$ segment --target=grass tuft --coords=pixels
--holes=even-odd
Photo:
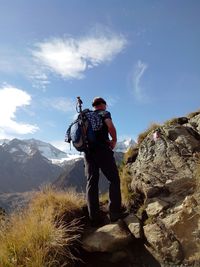
[[[188,118],[190,119],[194,117],[195,117],[195,116],[200,114],[200,110],[195,111],[197,112],[192,112],[188,114],[187,115]]]
[[[148,129],[143,132],[144,133],[139,134],[137,141],[138,147],[142,142],[148,135],[148,134],[152,132],[158,128],[160,128],[160,125],[156,123],[152,123]]]
[[[8,216],[5,220],[1,221],[0,228],[0,266],[9,267],[19,266],[22,267],[46,267],[69,266],[75,257],[73,255],[70,248],[80,239],[80,235],[82,228],[80,221],[81,210],[85,202],[83,198],[73,191],[66,192],[60,191],[56,191],[49,187],[46,187],[36,194],[26,210],[22,211],[19,213]],[[72,213],[73,215],[76,219],[72,219]]]
[[[122,166],[121,167],[119,170],[120,177],[121,183],[121,190],[122,200],[123,204],[128,210],[131,209],[132,203],[134,199],[134,193],[131,188],[132,176],[130,172],[126,167]]]
[[[124,155],[124,162],[127,163],[132,163],[136,160],[139,150],[139,148],[137,144],[136,144],[132,146],[128,149],[128,150]]]
[[[169,126],[175,125],[178,124],[178,118],[172,118],[172,119],[165,121],[164,125]]]

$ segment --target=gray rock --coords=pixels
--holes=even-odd
[[[200,215],[196,210],[198,206],[198,204],[194,196],[187,196],[181,204],[173,209],[172,208],[171,214],[168,215],[164,218],[162,220],[166,227],[168,229],[172,230],[177,239],[179,240],[182,246],[184,253],[185,258],[189,260],[195,255],[198,255],[200,251]]]
[[[169,203],[166,202],[160,199],[153,199],[147,206],[146,211],[148,216],[153,216],[158,215],[158,214],[169,206]]]
[[[176,264],[182,263],[181,262],[183,258],[183,254],[181,246],[179,242],[171,232],[169,232],[162,224],[161,226],[156,223],[152,224],[149,224],[145,226],[144,227],[144,232],[146,237],[149,244],[150,245],[145,247],[161,262],[170,262]]]
[[[166,194],[166,186],[169,180],[174,181],[184,178],[190,179],[193,178],[193,173],[196,166],[196,160],[194,156],[194,153],[200,150],[200,141],[195,138],[191,130],[192,128],[180,125],[175,125],[171,126],[163,126],[162,128],[161,135],[155,143],[151,132],[143,141],[140,146],[138,155],[136,161],[130,165],[129,170],[133,177],[131,185],[133,191],[138,191],[144,194],[148,198]]]
[[[134,236],[136,238],[142,238],[141,231],[141,224],[138,218],[133,214],[131,214],[124,219],[124,220],[128,227],[130,231]]]
[[[194,125],[197,127],[194,127],[196,131],[197,129],[197,131],[200,135],[200,114],[197,114],[197,115],[190,119],[189,123],[193,126]]]
[[[197,168],[200,157],[200,114],[197,114],[182,125],[175,123],[161,126],[159,134],[156,139],[153,131],[149,133],[139,146],[137,159],[131,164],[126,165],[127,170],[132,177],[131,188],[137,195],[140,194],[144,207],[146,207],[145,211],[146,216],[143,220],[148,224],[143,227],[144,233],[149,245],[147,248],[162,264],[167,264],[178,265],[184,259],[183,264],[194,261],[199,261],[200,245],[200,209],[198,208],[200,200],[200,195],[197,185]]]
[[[97,229],[97,230],[91,233],[86,234],[83,239],[82,244],[83,242],[83,247],[86,251],[93,252],[110,252],[117,251],[121,249],[129,243],[132,239],[132,238],[131,234],[121,227],[119,223],[117,224],[109,224]]]

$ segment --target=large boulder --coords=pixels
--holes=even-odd
[[[89,233],[87,233],[83,239],[83,247],[86,251],[93,252],[110,252],[117,251],[121,249],[127,245],[131,240],[132,242],[132,236],[120,223],[116,223],[114,224],[109,224],[104,226],[97,229],[93,232]]]
[[[200,138],[197,138],[198,135],[192,128],[181,125],[173,125],[169,126],[163,126],[160,128],[161,134],[159,138],[155,141],[152,132],[144,139],[140,146],[137,158],[135,162],[129,166],[129,171],[133,177],[131,185],[133,191],[141,192],[148,198],[163,194],[169,193],[171,183],[181,179],[187,180],[187,181],[193,178],[194,171],[196,167],[196,153],[200,151]]]
[[[174,234],[167,229],[164,225],[157,222],[158,223],[151,224],[147,224],[144,228],[144,233],[148,241],[146,248],[150,250],[150,251],[159,261],[160,262],[166,262],[176,264],[180,264],[183,258],[183,253],[182,248],[179,241],[176,238]]]
[[[168,215],[164,218],[162,220],[165,225],[169,230],[173,231],[174,234],[181,244],[184,253],[184,257],[190,261],[194,259],[196,254],[197,255],[198,255],[200,251],[200,240],[199,236],[200,224],[200,213],[196,211],[199,205],[199,204],[194,196],[187,196],[182,203],[178,206],[171,210],[171,214]]]
[[[197,115],[191,118],[189,122],[192,127],[200,134],[200,114],[197,114]]]
[[[143,234],[142,227],[141,223],[137,216],[133,214],[131,214],[125,218],[124,221],[135,238],[143,238]]]
[[[159,134],[155,135],[155,130],[149,132],[149,133],[140,144],[137,157],[135,162],[126,164],[127,172],[132,176],[131,188],[135,195],[140,195],[143,200],[143,204],[142,208],[145,215],[143,231],[146,239],[147,249],[158,259],[160,263],[180,264],[182,261],[186,264],[200,263],[200,240],[199,236],[200,222],[200,210],[198,207],[200,203],[199,186],[197,171],[200,158],[200,113],[181,123],[177,120],[172,123],[167,123],[157,128]]]

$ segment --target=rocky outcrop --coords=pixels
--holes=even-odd
[[[181,125],[175,125],[171,126],[165,126],[161,127],[161,135],[155,142],[153,139],[153,133],[150,133],[143,141],[140,146],[136,161],[130,166],[130,170],[133,177],[131,188],[135,191],[140,191],[147,197],[153,197],[162,193],[166,193],[172,187],[174,182],[181,179],[185,181],[193,179],[193,174],[196,167],[196,153],[200,152],[200,137],[196,131],[196,137],[193,129],[189,127]]]
[[[120,267],[124,266],[135,267],[162,267],[156,259],[145,247],[142,240],[140,220],[134,215],[132,214],[123,220],[125,221],[119,220],[117,223],[105,225],[97,229],[89,229],[85,231],[83,237],[82,241],[82,245],[84,252],[82,256],[84,255],[84,262],[82,266],[79,261],[77,267],[86,266],[90,267],[94,266],[98,267],[102,266],[109,267]]]
[[[184,119],[179,123],[165,124],[157,129],[160,134],[155,136],[155,130],[150,132],[140,145],[137,157],[134,163],[125,165],[132,177],[131,187],[132,191],[142,196],[143,202],[143,211],[146,215],[146,219],[144,223],[144,235],[147,241],[146,247],[159,262],[163,263],[179,264],[183,261],[184,262],[200,261],[200,257],[196,256],[200,254],[200,240],[199,236],[200,216],[199,210],[197,210],[199,198],[197,194],[199,190],[197,187],[196,172],[200,157],[200,115],[198,114],[192,118]]]
[[[100,253],[110,253],[108,262],[113,258],[118,259],[114,265],[110,263],[106,266],[146,266],[152,267],[159,266],[163,267],[174,266],[200,266],[200,191],[199,187],[200,183],[200,155],[200,113],[195,113],[192,117],[181,117],[165,124],[150,132],[138,146],[137,156],[134,155],[134,161],[128,160],[125,165],[126,172],[132,178],[131,185],[132,195],[140,200],[133,200],[133,211],[123,222],[126,229],[125,233],[117,224],[103,227],[92,232],[84,241],[84,247],[88,253],[93,253],[98,251]],[[137,251],[137,247],[140,249],[140,253],[133,254]],[[135,204],[139,202],[139,206]]]

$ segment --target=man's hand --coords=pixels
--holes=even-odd
[[[111,119],[106,119],[105,122],[108,128],[108,131],[112,139],[113,140],[109,141],[109,145],[111,149],[114,149],[115,145],[116,147],[117,140],[117,136],[116,129]]]
[[[115,148],[117,141],[115,140],[110,140],[109,143],[111,149],[113,150]]]

